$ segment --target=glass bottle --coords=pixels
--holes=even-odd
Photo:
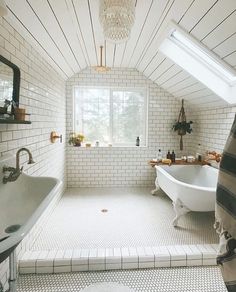
[[[168,149],[168,152],[166,156],[167,159],[171,159],[170,149],[169,151]]]
[[[162,154],[161,149],[159,149],[157,155],[157,161],[162,161]]]
[[[173,149],[171,156],[171,161],[174,162],[175,162],[175,160],[176,156],[174,151]]]

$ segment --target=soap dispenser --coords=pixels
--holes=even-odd
[[[167,159],[171,159],[171,154],[169,149],[168,152],[166,156]]]
[[[174,150],[173,150],[171,156],[171,160],[173,164],[175,161],[176,156]]]
[[[161,149],[159,149],[157,155],[157,160],[158,162],[162,161],[162,154]]]

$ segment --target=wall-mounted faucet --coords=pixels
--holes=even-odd
[[[20,175],[23,169],[23,167],[20,168],[20,154],[22,151],[26,151],[27,152],[29,157],[28,164],[32,164],[34,163],[32,155],[29,149],[25,148],[22,148],[18,150],[16,154],[16,168],[12,167],[3,166],[3,173],[10,172],[8,176],[4,176],[3,179],[3,183],[5,184],[8,182],[12,182],[17,180],[17,179]]]

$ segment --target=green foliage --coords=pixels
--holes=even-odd
[[[70,145],[79,146],[81,145],[81,141],[82,143],[84,139],[84,135],[82,134],[78,134],[73,132],[69,134],[71,135],[70,136],[68,142]]]
[[[175,132],[176,131],[184,133],[189,133],[189,135],[192,131],[191,124],[193,124],[193,122],[192,121],[186,122],[187,121],[180,122],[176,121],[172,128]]]

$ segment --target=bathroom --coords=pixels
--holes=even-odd
[[[199,76],[199,68],[188,63],[180,65],[174,54],[168,54],[163,40],[168,26],[179,27],[196,39],[221,60],[221,64],[235,73],[236,69],[236,42],[235,38],[236,2],[232,0],[141,0],[133,1],[135,6],[134,22],[128,40],[116,44],[106,40],[99,18],[99,10],[102,0],[24,0],[20,1],[6,0],[0,2],[0,55],[20,69],[19,107],[25,110],[27,123],[6,123],[0,119],[0,146],[1,158],[16,154],[19,149],[26,148],[31,151],[34,163],[28,164],[28,156],[23,150],[20,156],[20,166],[27,175],[39,177],[53,177],[59,181],[55,196],[48,205],[45,211],[16,249],[18,270],[17,291],[85,291],[97,283],[111,283],[123,285],[119,291],[192,291],[226,291],[220,271],[215,262],[215,258],[218,236],[213,228],[215,212],[190,212],[182,217],[177,228],[172,225],[174,214],[171,200],[160,190],[154,197],[150,192],[155,188],[156,170],[148,163],[156,157],[160,148],[164,159],[169,149],[174,150],[177,158],[200,153],[204,157],[207,151],[222,153],[236,113],[236,97],[225,96],[210,78]],[[115,94],[127,92],[137,93],[143,98],[142,111],[136,122],[129,126],[133,129],[142,128],[142,133],[127,138],[129,142],[121,144],[109,140],[102,142],[101,135],[93,141],[89,141],[88,134],[79,128],[80,121],[75,114],[75,101],[81,89],[87,92],[94,89],[107,91],[108,98],[113,98]],[[158,246],[166,252],[166,247],[178,249],[194,245],[201,245],[211,249],[204,264],[196,257],[193,264],[180,257],[172,261],[168,258],[159,266],[147,258],[142,264],[128,261],[123,266],[113,259],[108,264],[94,261],[94,267],[86,269],[87,264],[76,264],[73,270],[73,251],[79,249],[91,248],[91,254],[98,249],[128,250],[135,249],[136,259],[138,248]],[[172,128],[180,113],[182,99],[187,121],[193,121],[191,133],[183,136],[183,150],[180,150],[180,137]],[[0,264],[0,282],[6,292],[8,288],[9,264],[7,259]],[[79,148],[68,143],[72,132],[81,133],[86,137]],[[55,267],[55,256],[59,251],[63,253],[63,261]],[[48,259],[32,257],[38,252],[47,252]],[[123,127],[119,120],[113,120],[117,127]],[[140,134],[140,146],[136,146],[136,139]],[[75,234],[73,228],[81,229],[81,234]],[[101,72],[94,67],[98,66],[108,70]],[[11,187],[15,182],[8,182],[5,187]],[[15,166],[15,157],[9,166]],[[50,258],[49,251],[55,254]],[[4,99],[1,95],[1,107]],[[65,256],[65,251],[72,255]],[[101,106],[108,107],[106,102]]]

